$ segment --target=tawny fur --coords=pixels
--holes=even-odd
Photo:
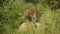
[[[25,11],[27,11],[27,15],[31,14],[33,15],[30,15],[32,20],[32,21],[36,21],[38,17],[38,13],[35,8],[30,8]]]
[[[38,14],[35,8],[30,8],[25,11],[27,11],[27,15],[31,14],[33,15],[30,15],[32,20],[32,21],[36,21],[38,17]],[[29,22],[24,22],[19,28],[20,30],[24,30],[27,26],[32,26],[30,27],[34,26]]]

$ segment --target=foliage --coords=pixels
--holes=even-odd
[[[38,34],[60,34],[60,8],[59,10],[60,6],[59,8],[60,4],[59,2],[60,2],[59,0],[58,1],[54,0],[32,0],[34,1],[30,0],[1,0],[0,3],[0,34],[35,34],[33,33]],[[30,8],[31,7],[37,8],[35,9],[38,11],[39,15],[39,23],[41,24],[37,29],[29,27],[28,29],[27,27],[27,30],[20,32],[17,31],[20,25],[27,20],[26,15],[26,9]],[[48,31],[46,32],[45,30],[47,25],[48,27]],[[56,5],[56,3],[57,3],[57,4]],[[57,10],[54,10],[55,9]]]

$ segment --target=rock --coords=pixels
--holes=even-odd
[[[32,24],[28,22],[24,22],[20,27],[19,25],[19,29],[20,31],[25,30],[28,28],[32,27]]]
[[[34,23],[26,22],[25,22],[20,26],[19,27],[18,31],[23,31],[29,29],[33,28],[32,29],[36,28],[37,26],[37,28],[40,27],[40,23],[35,23],[35,24],[34,26]],[[36,27],[35,26],[36,25]]]

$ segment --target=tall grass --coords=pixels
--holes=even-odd
[[[4,3],[3,6],[0,7],[0,34],[60,34],[60,9],[57,10],[52,10],[49,7],[46,6],[46,3],[44,2],[44,0],[39,2],[38,4],[33,4],[33,3],[26,3],[25,0],[7,0],[3,2]],[[26,9],[29,8],[33,6],[36,8],[37,11],[39,12],[39,23],[40,25],[37,28],[35,28],[31,26],[29,26],[23,30],[25,30],[19,31],[19,29],[18,29],[20,25],[27,20],[26,18]],[[4,2],[5,2],[5,3]]]

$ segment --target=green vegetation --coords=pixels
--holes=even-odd
[[[60,34],[60,0],[48,0],[50,1],[46,0],[0,0],[0,34]],[[38,11],[40,16],[39,17],[39,22],[41,25],[37,28],[28,27],[26,30],[19,32],[21,31],[17,31],[20,25],[27,20],[26,17],[26,9],[31,7],[35,7],[37,11]],[[46,25],[48,29],[46,31]]]

